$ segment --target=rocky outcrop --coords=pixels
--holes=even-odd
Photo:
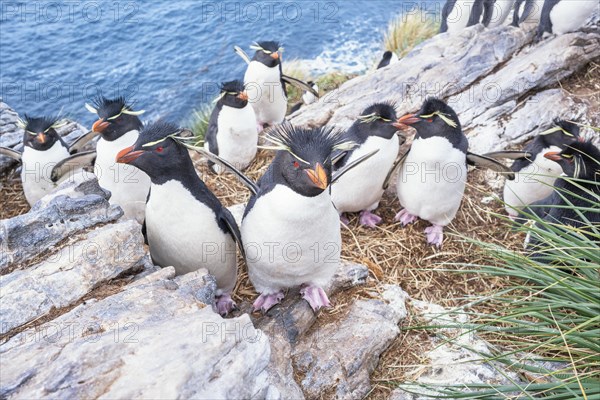
[[[534,135],[539,127],[547,125],[556,117],[574,119],[585,124],[599,126],[600,118],[585,101],[576,100],[560,89],[552,88],[558,81],[575,73],[592,61],[600,58],[600,32],[596,29],[551,37],[538,44],[532,44],[533,33],[509,26],[489,30],[478,24],[455,34],[442,34],[422,43],[399,62],[370,74],[353,79],[325,96],[317,103],[303,108],[289,118],[293,124],[315,126],[329,124],[345,127],[349,126],[366,106],[381,100],[396,101],[399,115],[418,110],[425,97],[434,95],[445,100],[455,109],[470,140],[471,149],[476,152],[491,151],[522,143]]]

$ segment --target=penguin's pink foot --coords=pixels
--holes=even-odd
[[[262,294],[257,298],[253,304],[253,311],[263,310],[261,311],[265,313],[271,308],[277,304],[281,302],[284,297],[284,293],[281,291],[273,293],[267,294]]]
[[[402,209],[399,213],[397,213],[394,219],[395,221],[400,222],[401,222],[403,226],[413,223],[418,219],[418,217],[409,213],[406,209]]]
[[[359,220],[361,225],[372,228],[375,228],[377,224],[379,224],[382,220],[382,218],[374,214],[367,210],[363,210],[360,214],[360,218]]]
[[[310,305],[313,311],[317,312],[321,307],[330,307],[330,302],[326,294],[322,288],[313,285],[309,285],[302,288],[300,292],[302,296]]]
[[[348,226],[350,221],[349,220],[343,212],[341,215],[340,213],[340,220],[344,225]]]
[[[427,236],[427,239],[428,243],[437,246],[439,249],[442,245],[443,239],[443,226],[435,225],[435,224],[425,229],[425,232]]]
[[[224,295],[217,296],[216,299],[216,307],[218,312],[221,316],[225,316],[230,312],[237,308],[237,307],[235,303],[231,298],[232,297],[228,294],[222,294]]]

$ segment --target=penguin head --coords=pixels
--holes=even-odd
[[[181,133],[181,129],[177,125],[162,121],[158,121],[143,128],[135,144],[122,150],[117,154],[116,161],[118,163],[129,164],[133,165],[146,173],[154,181],[161,176],[167,175],[173,171],[177,171],[181,172],[182,168],[189,159],[189,155],[186,148],[177,142],[174,137]]]
[[[572,178],[600,182],[600,150],[592,142],[581,139],[568,145],[560,152],[547,152],[544,157],[558,163],[561,167],[565,175]]]
[[[261,63],[270,68],[278,67],[281,63],[281,54],[283,49],[278,42],[274,41],[261,41],[263,42],[258,42],[251,46],[251,48],[256,51],[252,60],[257,61]]]
[[[279,150],[273,162],[276,172],[281,174],[286,184],[297,193],[307,197],[313,197],[319,195],[328,188],[332,175],[332,163],[331,156],[334,151],[346,151],[354,147],[354,143],[346,141],[342,138],[342,132],[326,127],[312,129],[296,127],[286,123],[268,132],[266,136],[267,140],[273,144],[272,149]]]
[[[244,83],[238,79],[233,81],[227,82],[222,83],[221,88],[221,92],[219,101],[224,105],[235,108],[244,108],[248,103],[248,96],[245,90]]]
[[[404,129],[408,126],[414,127],[417,131],[417,137],[426,138],[435,136],[450,137],[454,135],[462,135],[461,125],[457,115],[454,110],[441,100],[436,98],[428,98],[423,104],[420,110],[415,114],[408,114],[399,118],[395,125],[398,129]]]
[[[392,57],[392,52],[388,50],[384,52],[382,57],[382,61],[386,61],[388,62],[390,61]]]
[[[102,135],[103,139],[110,141],[116,140],[126,133],[133,130],[141,130],[142,124],[138,116],[144,113],[144,110],[136,111],[132,111],[132,105],[128,103],[124,97],[120,97],[113,99],[108,99],[100,95],[94,100],[93,105],[86,104],[86,108],[91,112],[97,115],[99,119],[93,124],[92,130],[97,133]]]
[[[390,139],[399,131],[396,125],[397,117],[395,110],[395,104],[391,102],[382,102],[380,103],[376,103],[366,108],[354,123],[352,127],[365,136],[378,136],[386,139]]]
[[[552,127],[540,134],[541,139],[546,147],[555,146],[564,149],[568,145],[576,141],[579,137],[580,130],[579,126],[569,121],[559,119],[555,119]]]
[[[39,151],[44,151],[50,149],[58,141],[62,141],[61,137],[56,131],[56,129],[67,124],[55,117],[31,117],[25,114],[23,120],[19,120],[18,125],[24,130],[23,145]]]

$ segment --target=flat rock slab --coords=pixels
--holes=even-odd
[[[145,255],[143,244],[143,237],[136,221],[126,221],[94,229],[80,240],[63,248],[58,252],[44,261],[25,270],[17,270],[0,277],[0,307],[1,335],[14,329],[47,314],[54,308],[58,309],[72,305],[100,284],[123,274],[137,267]]]
[[[267,336],[255,328],[247,315],[225,320],[194,296],[202,289],[207,273],[205,269],[171,280],[175,272],[172,268],[165,268],[129,285],[121,292],[99,301],[91,300],[36,329],[21,332],[0,347],[0,358],[12,361],[4,365],[0,372],[0,398],[196,398],[200,399],[231,398],[264,398],[268,390],[265,368],[268,364],[270,349]]]
[[[100,224],[114,221],[122,215],[122,210],[117,206],[111,206],[108,201],[109,193],[100,188],[95,178],[78,184],[67,182],[59,187],[56,192],[41,199],[30,212],[10,219],[0,221],[0,274],[16,268],[18,263],[26,263],[34,257],[42,253],[48,252],[51,247],[79,232]]]

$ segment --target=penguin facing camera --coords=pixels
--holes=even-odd
[[[162,267],[173,266],[178,274],[184,274],[205,267],[217,280],[216,308],[221,315],[225,315],[235,308],[235,303],[230,299],[237,277],[236,241],[242,249],[239,230],[234,218],[198,176],[186,147],[177,140],[181,132],[177,126],[159,121],[144,128],[134,144],[121,150],[116,157],[116,163],[130,165],[145,172],[151,181],[150,192],[147,196],[145,218],[146,233],[151,256],[154,263]]]

